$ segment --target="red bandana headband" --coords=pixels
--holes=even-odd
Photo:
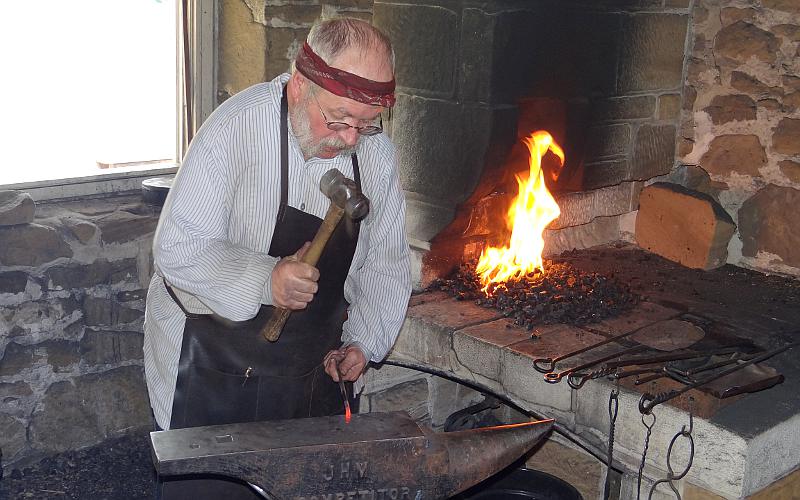
[[[310,80],[333,94],[367,104],[385,107],[392,107],[395,102],[394,92],[395,88],[395,79],[388,82],[378,82],[363,78],[359,76],[330,66],[312,50],[306,42],[296,57],[295,65],[298,71]]]

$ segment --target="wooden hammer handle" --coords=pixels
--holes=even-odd
[[[335,203],[331,203],[323,221],[306,252],[300,260],[302,262],[314,266],[316,265],[327,243],[342,217],[344,212],[343,208],[338,207]],[[292,310],[276,306],[272,315],[265,325],[261,332],[265,339],[271,342],[277,341],[286,322]]]

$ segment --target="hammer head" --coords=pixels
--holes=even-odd
[[[334,204],[343,209],[345,213],[350,219],[355,220],[361,219],[367,215],[369,211],[369,201],[366,196],[362,193],[354,181],[346,177],[337,169],[333,168],[324,174],[320,181],[320,189]]]

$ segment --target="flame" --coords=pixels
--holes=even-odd
[[[524,140],[530,152],[530,168],[528,177],[524,181],[520,174],[516,176],[519,192],[508,211],[508,222],[512,230],[509,246],[501,248],[497,247],[489,247],[484,250],[479,260],[476,271],[480,278],[484,293],[490,295],[489,286],[494,283],[504,283],[513,278],[522,276],[537,269],[544,271],[542,256],[544,245],[543,232],[547,225],[560,215],[560,210],[555,200],[546,187],[541,164],[543,156],[549,151],[559,158],[559,169],[563,166],[565,157],[562,149],[546,131],[536,131]],[[555,170],[553,178],[557,178],[559,170]]]

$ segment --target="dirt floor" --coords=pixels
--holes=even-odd
[[[74,452],[69,452],[49,457],[34,465],[20,469],[6,469],[0,484],[0,500],[34,499],[107,500],[134,500],[154,498],[154,472],[151,460],[148,436],[144,434],[109,440],[97,446]]]

